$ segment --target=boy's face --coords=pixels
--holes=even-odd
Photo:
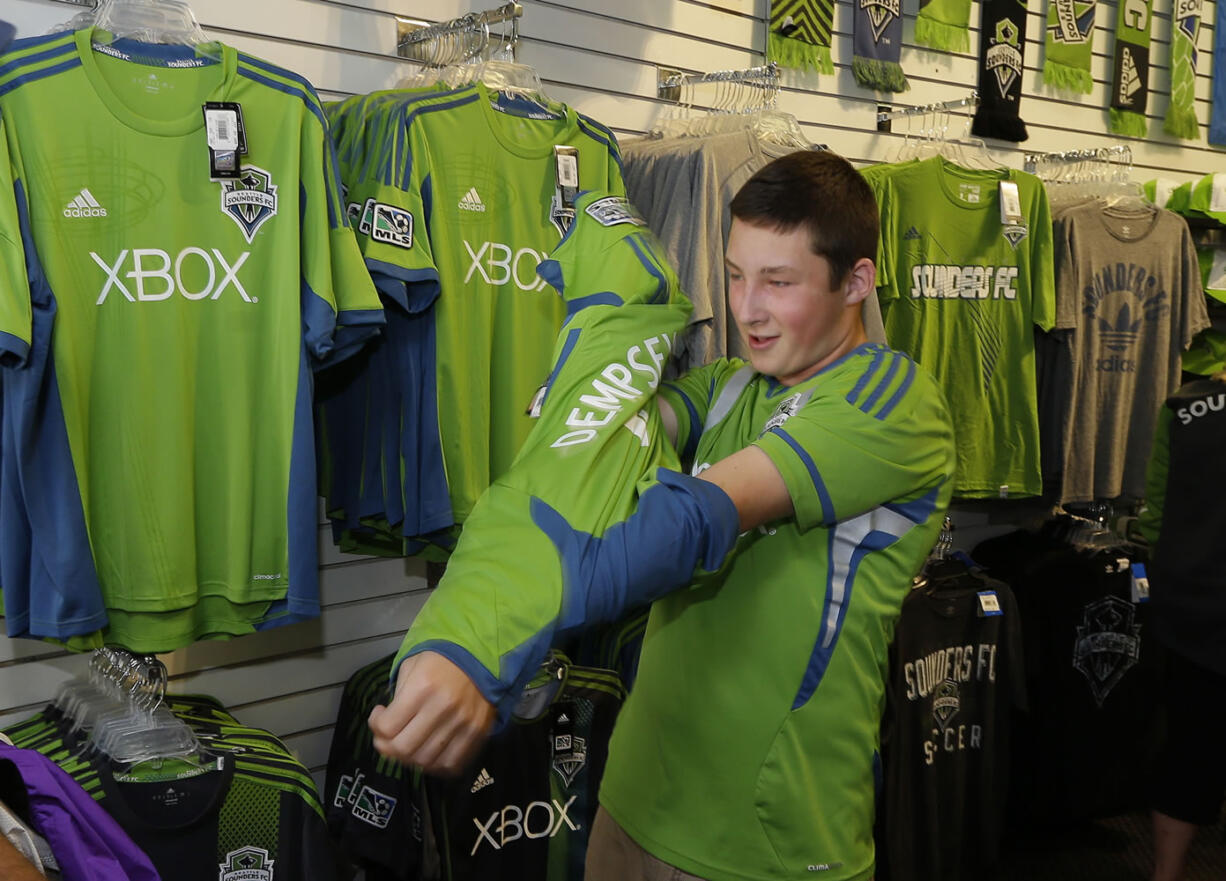
[[[774,377],[785,386],[794,385],[853,348],[853,319],[843,290],[830,290],[830,265],[826,258],[812,253],[809,233],[803,227],[784,233],[732,219],[726,256],[729,275],[729,305],[755,370]]]

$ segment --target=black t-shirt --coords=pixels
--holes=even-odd
[[[1014,589],[1022,621],[1031,712],[1020,715],[1014,728],[1012,805],[1019,820],[1039,825],[1058,824],[1115,815],[1143,807],[1146,802],[1146,771],[1156,751],[1160,727],[1159,691],[1162,663],[1151,626],[1148,604],[1132,602],[1130,556],[1115,549],[1080,549],[1053,538],[1020,530],[982,543],[973,550],[973,558]]]
[[[878,856],[878,878],[896,881],[983,879],[997,860],[1003,825],[1008,773],[1011,710],[1025,705],[1020,619],[1011,588],[964,567],[945,568],[947,575],[930,575],[928,583],[906,596],[891,653],[882,746],[885,783]]]

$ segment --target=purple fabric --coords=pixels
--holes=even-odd
[[[112,817],[86,793],[77,782],[49,759],[35,751],[15,748],[0,742],[0,763],[9,762],[14,765],[24,783],[28,799],[31,824],[49,843],[61,870],[64,881],[160,881],[159,876],[149,859],[133,842]]]

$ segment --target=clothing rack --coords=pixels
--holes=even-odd
[[[740,70],[721,70],[703,73],[694,73],[666,67],[657,67],[657,94],[660,99],[675,102],[681,101],[683,89],[690,89],[692,94],[693,87],[706,84],[730,84],[748,88],[747,95],[755,94],[754,90],[759,90],[763,99],[759,104],[765,107],[773,106],[779,90],[780,71],[777,63],[770,62],[765,65]],[[740,93],[734,92],[719,101],[720,106],[713,108],[716,112],[741,112],[748,108],[723,105],[734,104]]]
[[[967,97],[947,101],[892,109],[887,105],[878,105],[877,122],[877,131],[882,132],[891,132],[890,124],[892,120],[912,116],[945,113],[967,107],[977,107],[979,102],[979,95],[977,90],[971,90]]]
[[[489,43],[491,25],[510,23],[511,33],[503,36],[504,49],[508,50],[513,60],[519,41],[519,20],[524,13],[521,3],[511,2],[497,8],[478,13],[471,13],[445,22],[431,23],[397,16],[397,52],[399,56],[439,66],[443,66],[471,58],[483,51]]]
[[[1131,170],[1133,159],[1131,147],[1125,143],[1106,147],[1082,149],[1045,153],[1026,153],[1024,161],[1024,170],[1045,179],[1059,176],[1063,180],[1069,180],[1069,173],[1076,179],[1099,179],[1101,172],[1110,168],[1117,174],[1121,165],[1126,172]]]

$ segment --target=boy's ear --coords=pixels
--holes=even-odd
[[[843,286],[843,294],[846,306],[858,305],[874,291],[876,286],[876,266],[870,258],[861,258],[853,266],[849,272]]]

